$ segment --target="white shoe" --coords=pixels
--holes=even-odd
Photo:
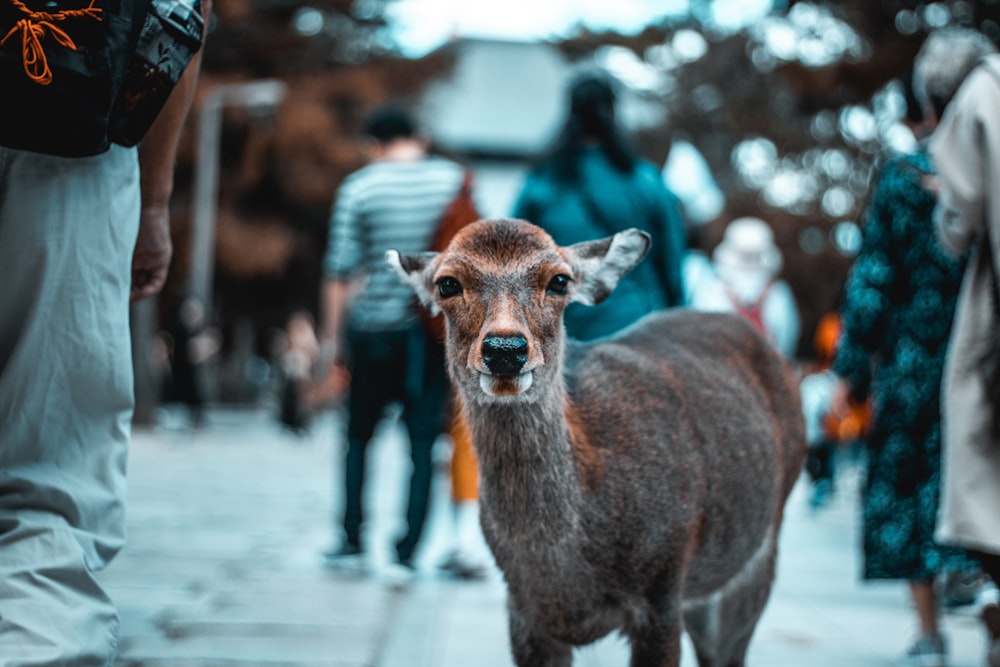
[[[410,564],[402,563],[397,561],[387,564],[379,570],[379,578],[393,588],[404,588],[410,584],[416,577],[416,572],[414,567]]]
[[[487,575],[488,570],[486,565],[459,551],[454,551],[438,567],[459,579],[472,581],[485,579]]]
[[[945,641],[941,635],[922,635],[907,652],[904,663],[905,667],[947,667],[947,650]]]

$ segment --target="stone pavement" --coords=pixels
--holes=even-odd
[[[321,414],[308,434],[300,439],[280,431],[269,411],[210,411],[208,425],[195,432],[167,424],[135,433],[130,463],[128,545],[101,577],[120,607],[122,621],[119,665],[161,667],[270,666],[391,667],[510,667],[503,581],[495,570],[485,582],[459,582],[444,577],[434,568],[449,548],[450,523],[446,472],[442,464],[416,579],[402,588],[381,575],[403,510],[407,460],[404,434],[394,422],[386,420],[371,451],[367,542],[372,548],[372,567],[368,575],[325,570],[319,553],[331,544],[340,498],[340,416],[336,412]],[[913,637],[914,621],[902,583],[860,583],[855,468],[845,469],[832,504],[817,511],[809,508],[805,482],[798,485],[788,506],[775,589],[751,647],[748,664],[760,667],[889,667],[895,664]],[[944,613],[943,627],[951,642],[952,667],[982,667],[985,639],[970,607]],[[616,636],[576,652],[578,667],[623,666],[628,663],[627,646]],[[683,667],[696,665],[689,646],[685,641]]]

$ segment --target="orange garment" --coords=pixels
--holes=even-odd
[[[860,403],[849,399],[850,412],[842,417],[829,412],[824,419],[824,430],[831,439],[837,441],[849,441],[858,439],[863,436],[871,421],[871,400]],[[832,363],[840,333],[840,318],[838,312],[829,312],[822,317],[817,325],[814,337],[814,346],[818,354],[823,370],[828,369]]]
[[[455,412],[450,433],[453,443],[451,462],[451,491],[453,501],[457,502],[478,500],[478,464],[473,447],[469,430],[459,411]]]
[[[814,338],[814,347],[819,357],[823,370],[828,369],[832,362],[840,332],[840,318],[838,312],[829,312],[822,316],[816,327]]]
[[[829,413],[824,420],[824,429],[830,438],[837,441],[850,441],[860,439],[866,431],[871,419],[870,400],[860,403],[849,399],[850,413],[841,417]]]

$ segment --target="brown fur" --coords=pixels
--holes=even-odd
[[[483,531],[508,584],[512,651],[518,666],[569,666],[573,647],[589,643],[617,629],[631,639],[633,667],[675,666],[679,663],[681,626],[690,632],[701,667],[742,665],[753,630],[769,596],[784,502],[800,470],[804,454],[803,421],[791,370],[754,328],[736,316],[682,311],[653,314],[614,337],[586,344],[565,340],[561,312],[570,301],[599,304],[648,249],[649,237],[633,229],[606,239],[560,248],[541,229],[522,221],[481,221],[463,230],[443,254],[389,255],[389,260],[432,310],[444,310],[449,372],[457,388],[480,462]],[[563,294],[560,275],[571,279]]]

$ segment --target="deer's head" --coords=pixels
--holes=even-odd
[[[484,220],[465,227],[442,253],[401,254],[391,249],[385,257],[401,277],[414,288],[422,303],[433,313],[445,312],[449,372],[466,399],[482,403],[516,400],[535,400],[560,379],[564,337],[562,313],[569,302],[597,305],[611,294],[620,279],[642,259],[651,244],[648,234],[634,228],[606,238],[559,248],[548,234],[536,226],[520,220]]]

